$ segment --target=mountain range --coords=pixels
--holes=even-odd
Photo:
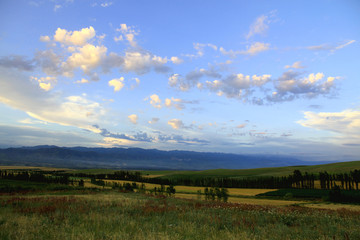
[[[163,170],[167,169],[172,170],[200,170],[224,168],[229,169],[243,169],[287,166],[310,165],[329,163],[331,162],[313,162],[300,160],[294,157],[279,155],[267,155],[263,154],[253,155],[206,152],[182,151],[165,151],[154,149],[130,148],[98,148],[76,147],[63,147],[43,145],[43,146],[26,147],[10,148],[0,149],[0,165],[46,166],[72,168],[100,168],[123,169],[159,169]]]

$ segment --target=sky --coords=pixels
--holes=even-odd
[[[99,147],[135,147],[166,150],[183,150],[245,154],[263,154],[288,155],[311,161],[331,160],[339,161],[360,160],[360,2],[356,0],[276,1],[153,0],[106,1],[102,0],[0,0],[0,147],[45,145]]]

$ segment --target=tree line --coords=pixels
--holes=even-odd
[[[42,172],[34,171],[27,171],[15,172],[3,170],[0,170],[0,179],[18,180],[23,181],[39,182],[46,183],[64,184],[67,185],[71,184],[72,186],[74,183],[74,181],[70,179],[68,175],[55,176],[53,175],[46,174]]]
[[[251,188],[274,189],[290,188],[315,189],[315,181],[320,180],[320,189],[332,189],[339,188],[343,190],[359,190],[360,174],[360,170],[355,170],[345,173],[330,174],[325,171],[317,174],[309,173],[303,173],[298,169],[288,176],[274,177],[275,176],[263,177],[235,178],[219,178],[215,177],[195,178],[175,178],[171,179],[163,178],[148,178],[143,176],[141,172],[137,171],[124,171],[120,170],[113,173],[107,174],[68,173],[55,171],[51,172],[23,171],[14,173],[10,171],[0,170],[0,178],[8,179],[54,183],[69,184],[73,184],[73,178],[89,178],[93,181],[110,180],[124,180],[145,183],[150,183],[162,185],[170,185],[174,186],[179,185],[204,187],[223,188]]]

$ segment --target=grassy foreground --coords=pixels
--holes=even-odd
[[[89,190],[80,192],[67,191],[36,194],[10,195],[0,195],[0,239],[87,239],[229,239],[360,239],[360,212],[345,210],[329,210],[313,209],[296,206],[288,206],[282,207],[213,202],[149,196],[136,193],[121,193],[113,191],[102,191]]]

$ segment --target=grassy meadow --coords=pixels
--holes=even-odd
[[[229,239],[360,239],[360,212],[342,209],[336,210],[312,209],[295,205],[280,206],[258,205],[239,203],[229,203],[171,198],[133,193],[121,193],[109,190],[89,190],[76,193],[74,192],[61,191],[38,194],[24,194],[0,195],[0,239],[87,239]]]
[[[74,185],[55,184],[4,179],[0,179],[0,239],[99,239],[293,239],[360,239],[360,203],[330,203],[323,197],[328,195],[329,190],[309,189],[270,189],[228,188],[229,195],[228,202],[205,200],[204,187],[188,186],[175,186],[176,192],[170,197],[164,194],[154,194],[153,189],[161,186],[157,184],[144,183],[145,189],[129,192],[116,188],[112,188],[113,184],[135,183],[132,181],[104,179],[105,186],[97,185],[88,178],[73,177]],[[251,176],[250,171],[255,175],[264,174],[265,169],[253,169],[251,170],[232,170],[186,171],[181,174],[191,174],[195,177],[208,174],[225,177],[244,177],[244,171]],[[143,175],[149,177],[179,177],[180,171],[142,171]],[[81,170],[61,169],[61,171],[94,174],[111,174],[116,170],[104,169],[91,169]],[[50,171],[59,170],[19,166],[3,168],[9,171],[34,170]],[[282,172],[287,174],[290,168],[267,169],[269,175]],[[357,166],[358,162],[342,164],[346,170],[350,165]],[[341,167],[326,166],[326,168],[341,171]],[[84,181],[82,186],[77,186],[80,180]],[[359,192],[354,190],[356,196]]]

